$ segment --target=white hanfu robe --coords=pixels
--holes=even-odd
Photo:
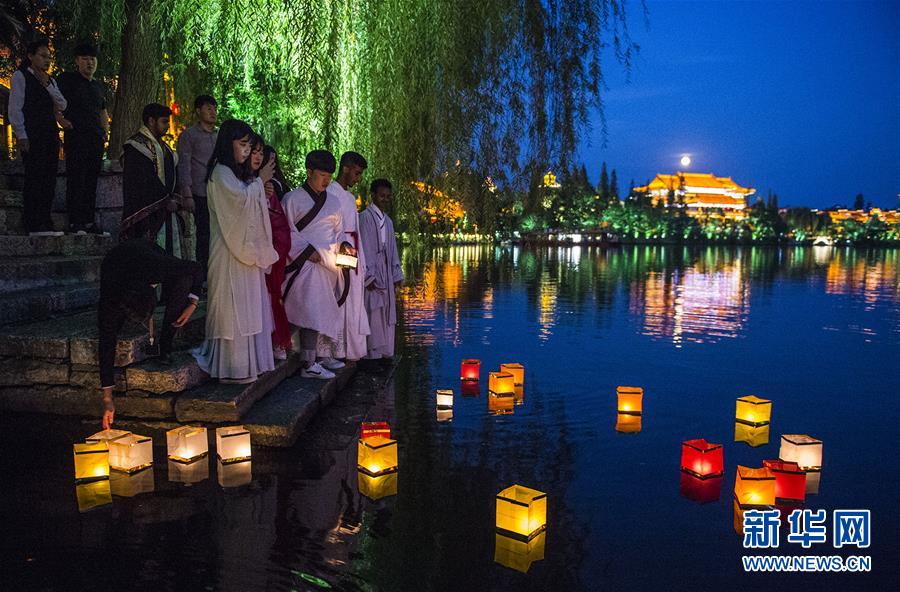
[[[367,350],[366,337],[370,331],[363,299],[365,268],[365,257],[360,245],[358,215],[355,196],[335,180],[326,188],[330,198],[334,197],[340,205],[343,233],[342,241],[347,242],[357,250],[358,254],[357,270],[349,270],[350,286],[346,300],[340,308],[337,339],[333,340],[320,335],[318,353],[319,357],[344,358],[351,360],[358,360],[366,356]],[[339,296],[344,289],[344,274],[339,272],[336,291]]]
[[[383,213],[374,204],[370,204],[359,216],[361,240],[366,260],[366,265],[364,301],[369,320],[370,334],[367,338],[368,358],[372,359],[393,357],[394,353],[395,327],[397,318],[395,288],[395,283],[403,280],[393,224],[391,218]],[[369,289],[369,285],[374,285],[374,289]]]
[[[265,273],[279,257],[272,245],[272,232],[263,182],[257,179],[248,184],[238,179],[229,167],[219,164],[213,171],[207,186],[208,204],[210,215],[210,244],[208,274],[208,301],[205,342],[193,352],[200,367],[213,377],[236,379],[254,378],[275,368],[272,341],[273,321],[271,305],[265,282]]]
[[[337,340],[339,313],[335,291],[338,273],[335,260],[343,233],[339,202],[332,196],[326,196],[326,201],[319,213],[300,233],[295,226],[313,207],[315,203],[305,185],[286,194],[281,202],[291,226],[291,249],[287,258],[290,264],[310,246],[322,259],[317,264],[307,260],[294,278],[295,272],[287,271],[282,293],[290,285],[290,289],[283,301],[289,323],[299,327],[314,330],[333,340]]]

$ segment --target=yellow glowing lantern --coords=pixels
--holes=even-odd
[[[642,405],[643,391],[642,387],[620,386],[617,389],[617,410],[619,414],[642,415]]]
[[[515,384],[513,375],[506,372],[489,372],[489,392],[498,394],[515,392]]]
[[[524,376],[525,370],[523,365],[518,363],[506,363],[500,365],[500,373],[507,373],[512,375],[514,380],[514,384],[518,386],[524,385]]]
[[[246,461],[251,459],[251,442],[250,433],[242,426],[229,426],[216,428],[216,444],[217,454],[220,460],[226,464]]]
[[[358,490],[363,495],[374,501],[386,497],[396,495],[398,488],[398,471],[394,470],[377,476],[370,475],[363,471],[358,470]]]
[[[546,532],[542,532],[529,541],[525,541],[495,533],[495,550],[494,561],[499,564],[523,573],[527,573],[533,562],[544,559],[546,540]]]
[[[134,473],[150,467],[153,461],[152,439],[149,437],[130,434],[124,437],[109,441],[109,464],[111,469],[128,473]]]
[[[90,443],[105,442],[109,442],[126,437],[131,434],[131,432],[117,429],[110,429],[98,432],[87,438],[86,437],[86,442]]]
[[[511,414],[514,412],[515,400],[515,394],[511,392],[509,393],[498,393],[490,392],[488,395],[488,410],[491,415],[500,415]]]
[[[358,469],[370,475],[377,476],[398,468],[398,450],[397,441],[379,436],[358,440]]]
[[[757,447],[763,445],[768,444],[770,435],[770,425],[759,426],[755,427],[736,421],[734,425],[734,441],[745,443],[752,447]]]
[[[73,447],[74,456],[75,478],[79,482],[103,479],[109,478],[109,449],[106,441],[96,442],[76,443]]]
[[[615,428],[616,432],[630,434],[639,433],[642,428],[642,415],[633,415],[622,413],[618,413]]]
[[[438,409],[448,409],[453,407],[454,394],[452,389],[436,389],[436,404]]]
[[[775,490],[776,484],[774,474],[766,467],[754,468],[738,465],[734,491],[737,502],[744,508],[770,506],[775,504]]]
[[[193,462],[186,463],[178,461],[168,460],[168,478],[170,482],[190,484],[201,482],[209,477],[209,458],[201,458]]]
[[[453,408],[445,409],[438,408],[436,411],[436,420],[439,422],[447,422],[452,421],[453,415]]]
[[[779,455],[779,459],[785,461],[789,461],[797,463],[801,469],[808,472],[821,470],[822,464],[822,455],[823,445],[822,441],[805,434],[788,434],[782,435]]]
[[[102,480],[86,483],[80,483],[76,485],[76,496],[79,512],[83,513],[99,507],[107,505],[112,503],[112,497],[110,484],[109,480]]]
[[[753,395],[741,397],[736,400],[736,413],[735,418],[736,422],[745,424],[750,426],[757,427],[769,424],[771,419],[772,403],[770,400],[760,398]]]
[[[224,488],[229,488],[243,486],[251,483],[252,477],[252,462],[248,461],[244,462],[223,463],[220,459],[217,462],[217,475],[219,485]]]
[[[169,459],[183,463],[190,463],[208,455],[208,435],[205,427],[187,426],[181,426],[167,431],[167,451]]]
[[[496,497],[496,531],[505,536],[526,540],[530,540],[546,529],[547,497],[545,493],[519,485],[513,485],[499,492]]]
[[[155,489],[155,476],[152,466],[149,469],[134,473],[115,472],[111,474],[109,481],[112,494],[119,497],[132,497],[144,493],[152,493]]]

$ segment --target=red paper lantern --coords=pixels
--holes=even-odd
[[[467,359],[462,361],[461,366],[461,374],[460,376],[462,381],[479,381],[480,377],[480,360],[474,359]]]
[[[776,460],[765,460],[764,465],[775,475],[776,487],[776,500],[780,502],[785,501],[795,503],[800,503],[805,500],[806,488],[806,473],[799,466],[796,462]]]
[[[709,443],[704,439],[696,439],[682,442],[681,469],[701,479],[720,476],[724,474],[723,451],[722,445]]]
[[[391,437],[391,432],[389,424],[386,422],[380,421],[382,422],[364,422],[361,424],[360,439],[365,439],[370,437],[379,436],[390,439]]]
[[[698,478],[692,474],[685,472],[681,472],[680,483],[680,494],[684,497],[692,501],[702,504],[712,502],[719,500],[723,481],[723,477],[712,477],[705,479]]]

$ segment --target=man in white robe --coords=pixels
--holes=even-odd
[[[367,349],[366,336],[369,335],[369,326],[363,300],[363,282],[365,271],[365,255],[360,251],[359,226],[356,198],[349,190],[357,184],[367,166],[366,158],[355,152],[346,152],[341,157],[337,179],[329,184],[327,191],[330,197],[334,197],[340,203],[343,231],[343,241],[351,245],[357,256],[357,268],[344,270],[339,274],[336,290],[339,295],[347,293],[342,304],[339,299],[340,314],[337,340],[332,340],[320,334],[319,338],[318,355],[322,358],[320,363],[331,371],[345,365],[336,358],[345,358],[351,362],[366,357]],[[350,279],[346,286],[345,279]]]
[[[282,202],[285,214],[291,223],[291,244],[282,292],[288,321],[299,328],[299,349],[303,367],[300,374],[305,377],[327,379],[335,375],[316,361],[318,334],[335,341],[338,336],[340,313],[335,292],[339,270],[336,264],[336,256],[343,237],[340,202],[326,191],[336,165],[334,155],[321,149],[309,153],[306,158],[307,180],[302,186],[286,194]]]
[[[403,279],[393,222],[386,212],[390,204],[392,189],[390,182],[384,179],[377,179],[372,182],[370,190],[372,203],[359,215],[361,241],[366,263],[364,300],[370,327],[370,334],[367,338],[367,359],[390,359],[394,354],[395,327],[397,318],[396,303],[396,291]]]

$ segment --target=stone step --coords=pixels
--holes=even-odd
[[[199,421],[216,423],[237,421],[257,402],[284,380],[294,374],[299,366],[299,357],[294,353],[288,360],[279,362],[274,370],[262,375],[254,382],[246,385],[236,384],[222,384],[217,381],[213,381],[181,394],[176,401],[175,408],[176,419],[181,422]]]
[[[0,257],[0,294],[35,288],[43,288],[75,283],[93,283],[99,281],[101,263],[104,257],[97,255],[85,255],[63,256],[52,255],[43,257],[30,258],[22,257]]]
[[[136,365],[130,366],[126,369],[126,385],[129,390],[138,390],[154,394],[179,393],[199,386],[209,380],[209,376],[198,366],[193,356],[188,352],[178,352],[172,355],[172,363],[168,365],[162,365],[155,358]]]
[[[52,287],[36,288],[32,289],[0,294],[0,325],[40,321],[88,307],[95,307],[99,297],[99,283],[90,284],[74,284]],[[6,329],[0,329],[0,334]]]
[[[35,413],[95,417],[99,418],[101,414],[100,394],[98,390],[72,386],[53,385],[49,386],[20,386],[0,387],[0,410],[27,413]],[[152,394],[135,391],[116,397],[116,416],[155,419],[174,419],[174,393],[161,394]]]
[[[22,192],[18,190],[4,189],[0,189],[0,208],[15,208],[22,209],[24,204]]]
[[[55,237],[37,237],[6,235],[0,235],[0,254],[6,257],[35,257],[55,255],[67,256],[88,255],[103,255],[116,244],[112,238],[98,235],[66,235]]]
[[[324,407],[330,404],[341,390],[349,383],[356,371],[356,365],[352,363],[337,372],[334,379],[326,381],[296,376],[289,378],[280,384],[253,406],[241,420],[243,425],[251,434],[251,440],[254,445],[273,447],[290,447],[295,443],[301,432],[315,415]]]

